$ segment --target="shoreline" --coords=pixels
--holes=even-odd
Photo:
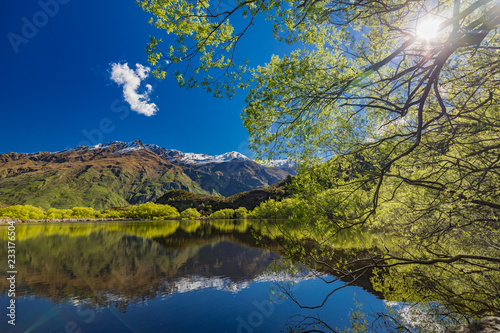
[[[145,219],[139,218],[76,218],[54,219],[28,219],[10,218],[8,219],[0,219],[0,225],[5,224],[11,221],[15,221],[17,223],[44,223],[65,222],[92,222],[115,221],[139,221]]]
[[[172,218],[157,219],[159,220],[140,218],[77,218],[55,219],[24,219],[14,218],[0,219],[0,226],[8,223],[13,221],[16,223],[47,223],[70,222],[94,222],[121,221],[125,222],[130,221],[174,221],[207,220],[236,220],[234,219],[227,219],[207,217],[201,217],[193,219],[180,218],[176,217],[170,217]],[[247,217],[246,219],[252,219],[254,218]]]

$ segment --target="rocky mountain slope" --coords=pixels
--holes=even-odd
[[[186,153],[136,141],[129,143],[115,141],[90,147],[78,147],[54,153],[42,152],[32,154],[10,153],[0,155],[0,202],[10,205],[17,204],[30,204],[43,207],[67,208],[75,206],[89,206],[98,209],[153,201],[169,190],[180,189],[194,193],[228,196],[241,192],[269,186],[285,178],[288,174],[293,173],[293,165],[284,161],[276,162],[278,166],[268,167],[258,163],[239,153],[232,152],[216,156],[201,154]]]

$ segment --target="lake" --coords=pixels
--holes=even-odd
[[[275,295],[286,288],[292,288],[294,297],[304,306],[319,305],[330,291],[343,285],[343,281],[328,282],[335,278],[307,266],[295,274],[280,270],[283,251],[278,238],[271,238],[251,221],[219,221],[153,221],[17,224],[16,229],[16,326],[9,325],[5,315],[9,300],[6,292],[1,294],[0,303],[4,313],[0,322],[0,332],[137,332],[279,332],[291,327],[299,328],[309,326],[318,318],[331,327],[342,329],[349,324],[350,315],[359,309],[368,314],[385,313],[386,304],[381,293],[374,291],[368,276],[337,292],[329,298],[323,307],[315,309],[302,309],[293,301]],[[3,277],[0,285],[2,291],[8,290],[8,281]],[[2,258],[7,258],[6,246],[1,247]],[[342,242],[350,241],[347,235]],[[353,242],[361,242],[353,237]]]

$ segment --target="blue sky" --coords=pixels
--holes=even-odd
[[[127,64],[132,71],[138,63],[148,67],[145,47],[151,35],[167,38],[164,34],[148,24],[149,14],[142,11],[134,0],[35,0],[29,1],[2,1],[0,5],[1,56],[3,61],[3,83],[0,92],[0,153],[17,152],[57,151],[82,144],[96,144],[100,142],[137,140],[187,152],[218,154],[234,150],[249,154],[246,145],[248,135],[239,116],[244,105],[244,92],[232,99],[217,99],[199,89],[188,91],[178,87],[172,75],[161,81],[150,76],[141,82],[139,93],[145,93],[147,83],[153,87],[149,102],[155,104],[158,110],[155,115],[149,117],[125,108],[123,87],[111,80],[111,63]],[[269,28],[256,24],[256,28],[240,46],[240,57],[252,57],[254,64],[264,64],[273,53],[280,53],[280,45],[272,40]],[[255,47],[257,37],[259,48]]]

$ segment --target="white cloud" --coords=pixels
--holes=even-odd
[[[148,77],[151,69],[140,64],[136,64],[136,70],[129,68],[128,63],[122,64],[112,62],[111,79],[119,85],[123,85],[123,92],[125,101],[129,103],[132,110],[144,115],[149,116],[155,115],[158,110],[157,104],[149,102],[149,96],[152,91],[152,86],[149,84],[146,85],[146,91],[141,94],[138,91],[142,81]]]

